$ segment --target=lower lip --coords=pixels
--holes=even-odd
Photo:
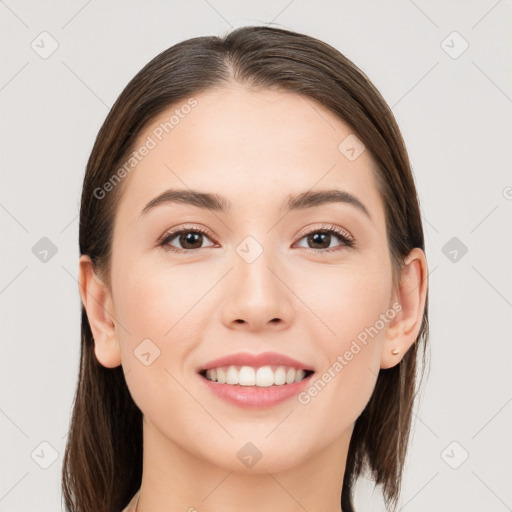
[[[257,408],[267,408],[281,403],[303,391],[305,387],[309,385],[313,373],[301,381],[296,383],[279,385],[275,385],[267,387],[247,386],[220,384],[217,382],[211,381],[200,375],[199,376],[211,392],[230,403],[240,407]]]

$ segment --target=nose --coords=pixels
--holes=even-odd
[[[270,256],[271,251],[264,251],[256,260],[249,263],[237,254],[235,258],[234,268],[226,278],[228,282],[225,289],[226,299],[223,303],[222,320],[227,327],[256,331],[264,329],[281,330],[290,326],[293,314],[292,301],[293,294],[285,284],[286,280],[285,272],[279,270],[279,266]]]

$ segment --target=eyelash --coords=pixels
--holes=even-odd
[[[355,247],[355,240],[345,231],[333,225],[322,225],[321,227],[307,232],[300,237],[298,242],[309,235],[317,233],[330,234],[334,234],[342,243],[342,245],[324,249],[316,249],[303,247],[306,251],[315,254],[323,254],[341,250],[344,246],[351,248]],[[204,229],[195,227],[193,228],[184,228],[166,233],[162,238],[158,245],[166,250],[178,253],[192,253],[202,249],[182,249],[167,245],[178,235],[185,233],[200,233],[211,239],[214,238]]]

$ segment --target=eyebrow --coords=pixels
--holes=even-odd
[[[151,210],[159,205],[169,203],[181,203],[223,213],[227,213],[231,207],[231,202],[221,195],[213,193],[209,193],[188,189],[168,189],[147,203],[141,212],[141,216],[147,213]],[[371,219],[371,217],[367,209],[359,199],[350,193],[346,191],[335,189],[329,189],[325,190],[308,191],[295,195],[289,195],[283,203],[281,210],[289,211],[305,209],[331,203],[345,203],[354,206]]]

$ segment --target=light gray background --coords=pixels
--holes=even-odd
[[[0,511],[61,511],[60,470],[78,369],[80,304],[77,284],[79,199],[85,164],[100,125],[122,88],[144,64],[162,50],[186,38],[202,35],[221,35],[234,26],[271,23],[320,38],[343,52],[366,72],[393,108],[411,157],[423,213],[430,273],[431,371],[415,414],[414,430],[403,485],[401,509],[407,512],[512,511],[510,422],[512,418],[512,340],[510,336],[512,305],[512,176],[510,158],[512,118],[511,2],[505,0],[449,1],[313,1],[295,0],[246,2],[207,0],[157,2],[80,0],[45,2],[8,0],[0,3],[1,29],[1,158],[0,221],[1,227],[0,296],[1,318],[0,396]],[[378,492],[363,481],[357,488],[357,511],[384,511]],[[32,249],[45,236],[58,248],[42,262]],[[51,50],[52,38],[59,44],[55,52],[44,59],[40,53]],[[465,40],[470,46],[459,56]]]

